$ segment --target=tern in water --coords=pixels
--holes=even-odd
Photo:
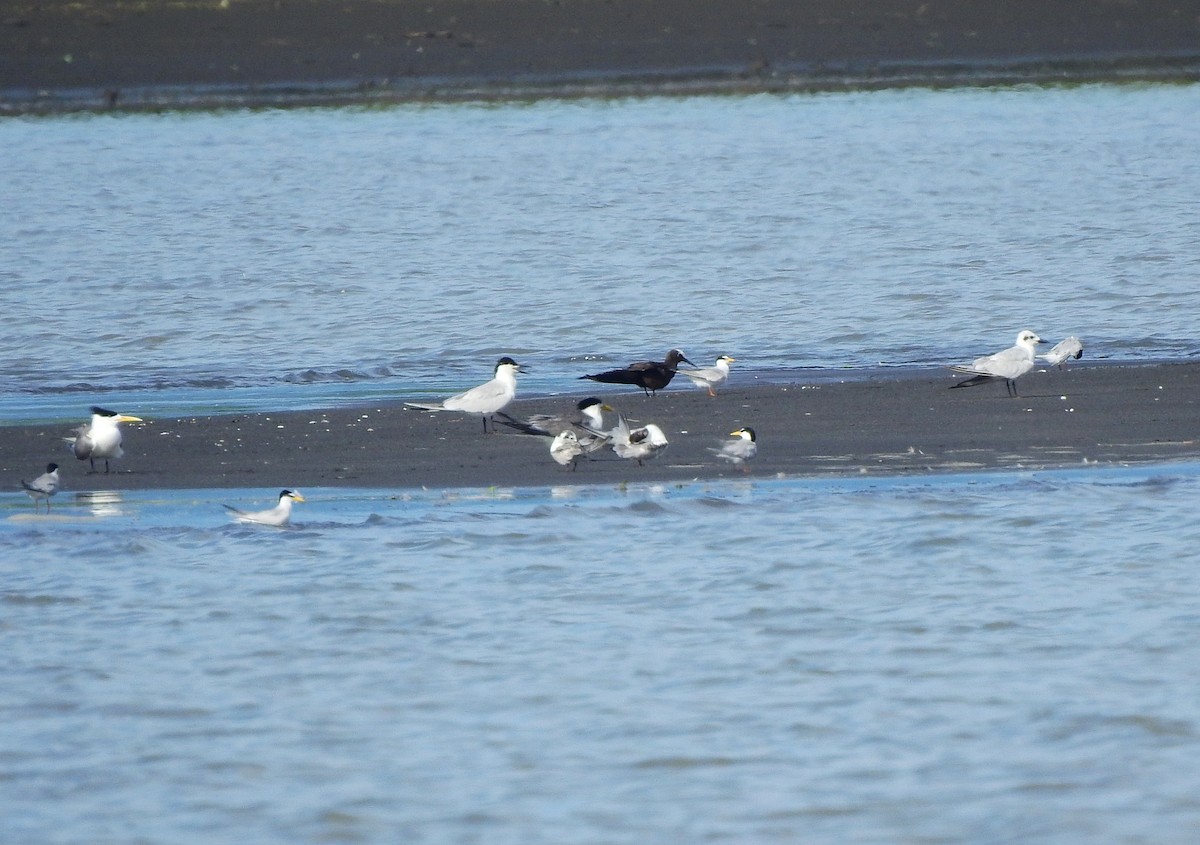
[[[410,407],[431,411],[457,411],[481,416],[485,434],[488,429],[488,419],[508,405],[516,396],[516,373],[526,371],[513,358],[505,356],[499,359],[496,364],[494,377],[490,381],[449,398],[438,404],[404,403]]]
[[[641,387],[646,395],[650,395],[667,386],[673,378],[680,362],[693,363],[678,349],[671,349],[662,362],[647,361],[637,362],[625,367],[578,377],[604,383],[627,384]]]
[[[618,425],[608,433],[611,437],[613,450],[620,457],[637,461],[639,466],[643,465],[643,461],[652,459],[666,449],[669,444],[665,435],[657,425],[650,424],[631,430],[623,416],[618,415]]]
[[[1057,344],[1046,353],[1037,357],[1050,364],[1063,368],[1069,359],[1080,359],[1083,355],[1083,343],[1077,336],[1070,336]]]
[[[514,429],[524,434],[554,438],[567,431],[573,432],[575,441],[584,452],[590,453],[598,450],[608,443],[608,436],[603,431],[603,415],[605,411],[612,412],[613,408],[594,397],[588,397],[578,402],[573,412],[551,415],[533,415],[522,421],[501,412],[497,413],[493,421]]]
[[[678,373],[688,378],[698,387],[707,389],[710,396],[716,396],[715,388],[728,380],[730,372],[729,365],[736,361],[732,356],[722,355],[717,358],[714,366],[709,368],[692,369],[679,369]]]
[[[72,445],[72,451],[78,460],[89,460],[91,471],[95,472],[95,460],[104,459],[106,474],[110,471],[109,460],[122,457],[123,453],[121,446],[122,435],[118,425],[123,422],[142,422],[141,418],[117,413],[94,405],[90,410],[92,415],[90,423],[77,427],[74,437],[64,439]]]
[[[972,364],[963,366],[952,366],[948,368],[955,372],[973,377],[956,384],[951,388],[967,387],[993,380],[1005,379],[1009,396],[1018,396],[1015,380],[1032,369],[1035,363],[1036,345],[1044,342],[1033,331],[1023,330],[1017,336],[1015,345],[1003,351],[976,359]]]
[[[719,458],[733,464],[743,466],[757,454],[756,432],[748,426],[731,432],[732,439],[725,441],[720,448],[712,448],[708,449]]]
[[[563,466],[570,465],[573,472],[577,467],[578,461],[584,454],[584,450],[574,431],[567,428],[554,437],[550,446],[551,457],[559,464]]]
[[[43,499],[47,502],[47,514],[50,510],[50,498],[58,491],[60,482],[59,480],[58,467],[57,463],[48,463],[45,472],[30,482],[22,479],[21,484],[25,492],[35,501],[35,514],[38,509],[38,502]]]
[[[274,508],[253,512],[245,512],[227,504],[223,506],[230,511],[234,520],[239,523],[246,524],[252,524],[278,527],[286,525],[290,519],[293,503],[306,501],[298,491],[283,489],[279,495],[278,503]]]

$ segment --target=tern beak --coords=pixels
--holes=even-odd
[[[134,416],[121,414],[117,416],[117,420],[122,423],[127,422],[144,422],[141,418]]]

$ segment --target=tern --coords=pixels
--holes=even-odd
[[[698,387],[707,389],[710,396],[716,396],[715,388],[728,380],[730,372],[729,365],[735,361],[733,357],[726,355],[722,355],[717,358],[713,367],[690,370],[681,368],[678,373],[687,377]]]
[[[609,437],[603,432],[603,415],[605,411],[612,412],[613,408],[595,397],[588,397],[578,402],[573,412],[554,415],[533,415],[524,420],[519,420],[499,411],[493,421],[514,429],[524,434],[554,438],[567,431],[574,432],[575,441],[584,452],[590,453],[598,450],[608,443]]]
[[[227,504],[223,506],[230,511],[234,520],[239,523],[280,527],[286,525],[290,519],[293,503],[306,501],[298,491],[283,489],[279,495],[278,503],[274,508],[253,512],[245,512]]]
[[[653,423],[631,430],[623,416],[618,415],[618,425],[609,432],[614,452],[620,457],[636,461],[640,467],[645,460],[651,460],[666,449],[669,444],[667,438],[658,426]]]
[[[567,428],[554,437],[550,446],[550,455],[557,463],[563,466],[570,465],[573,472],[577,468],[578,460],[584,455],[584,451],[574,431]]]
[[[1077,336],[1070,336],[1057,344],[1046,353],[1037,357],[1050,364],[1063,368],[1069,359],[1079,359],[1083,357],[1083,343]]]
[[[712,448],[708,449],[719,458],[733,464],[743,466],[758,453],[755,430],[747,426],[731,432],[732,439],[725,441],[720,448]]]
[[[437,404],[404,403],[410,407],[431,411],[457,411],[481,416],[485,434],[488,429],[488,419],[508,405],[516,397],[516,373],[526,371],[513,358],[505,356],[497,360],[494,377],[490,381],[459,394],[452,396]]]
[[[65,438],[68,443],[72,444],[72,451],[77,459],[90,461],[91,472],[95,472],[95,460],[104,459],[106,474],[110,471],[109,460],[119,458],[124,454],[121,447],[122,435],[118,425],[123,422],[142,422],[141,418],[114,412],[94,405],[90,410],[92,415],[90,423],[77,427],[74,437]]]
[[[45,472],[30,482],[22,480],[21,484],[25,492],[34,500],[36,514],[40,500],[45,499],[47,506],[47,514],[50,510],[50,498],[58,491],[60,482],[57,463],[48,463]]]
[[[673,378],[680,362],[693,363],[678,349],[670,349],[663,362],[644,361],[631,364],[626,367],[578,377],[604,383],[627,384],[641,387],[646,395],[650,395],[667,386]]]
[[[1004,379],[1010,396],[1018,396],[1015,380],[1032,369],[1035,363],[1036,345],[1044,342],[1033,331],[1023,330],[1017,334],[1015,346],[994,354],[979,358],[969,365],[948,367],[954,372],[972,377],[952,386],[952,388],[967,387],[998,379]]]

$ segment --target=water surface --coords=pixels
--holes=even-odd
[[[64,500],[61,520],[33,519],[16,495],[0,500],[0,608],[7,658],[0,676],[6,841],[15,842],[681,842],[1188,842],[1200,821],[1200,669],[1195,465],[1134,470],[956,476],[952,478],[436,492],[309,490],[288,531],[228,525],[219,503],[264,504],[272,491],[186,491]]]
[[[0,340],[0,419],[73,419],[97,397],[150,415],[339,403],[448,392],[483,381],[500,354],[514,354],[531,368],[524,391],[568,392],[579,374],[682,347],[698,363],[732,353],[741,371],[761,375],[961,361],[1007,346],[1024,326],[1052,340],[1076,333],[1088,342],[1088,360],[1163,360],[1196,355],[1200,166],[1193,152],[1200,86],[1096,86],[1059,89],[917,90],[782,96],[399,106],[389,108],[81,116],[0,120],[3,149],[0,287],[7,328]]]

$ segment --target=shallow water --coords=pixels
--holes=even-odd
[[[272,491],[186,491],[64,498],[48,520],[15,494],[0,496],[0,610],[7,658],[0,672],[0,794],[8,842],[704,842],[1189,842],[1200,821],[1200,679],[1195,464],[1155,468],[859,481],[766,481],[657,487],[412,492],[309,490],[289,530],[230,526],[219,504],[266,505]]]
[[[615,843],[677,842],[1190,842],[1200,822],[1198,752],[1197,465],[1115,470],[916,478],[467,491],[309,490],[289,530],[230,526],[220,504],[267,507],[277,490],[60,493],[50,516],[37,515],[12,478],[0,496],[0,627],[7,657],[0,672],[0,795],[6,843],[244,842]],[[580,373],[680,345],[697,361],[735,354],[735,379],[826,378],[865,368],[955,362],[1008,345],[1018,328],[1084,336],[1090,359],[1157,361],[1196,355],[1200,168],[1193,150],[1200,86],[1089,86],[1067,89],[973,90],[1,120],[0,299],[0,422],[77,420],[97,401],[143,417],[322,405],[445,392],[479,382],[503,352],[531,366],[521,392],[571,392]]]
[[[514,354],[530,367],[525,392],[568,392],[579,374],[682,347],[698,364],[732,353],[746,379],[787,370],[953,363],[1008,346],[1022,326],[1053,340],[1076,333],[1088,342],[1088,359],[1157,360],[1197,355],[1200,163],[1194,153],[1200,86],[1134,85],[570,102],[43,118],[0,120],[7,165],[0,173],[0,300],[7,326],[0,336],[0,421],[74,419],[95,400],[146,416],[373,401],[375,397],[448,392],[483,381],[500,354]]]

